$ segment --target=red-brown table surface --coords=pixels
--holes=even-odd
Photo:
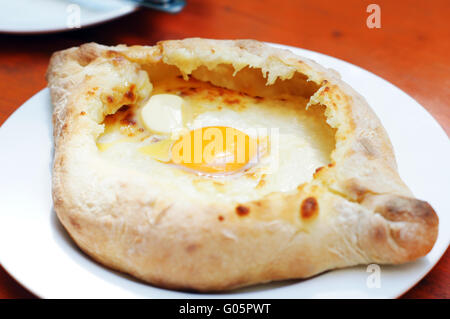
[[[0,124],[4,122],[17,108],[34,94],[46,86],[44,77],[50,55],[54,51],[92,41],[110,45],[122,43],[151,45],[160,40],[190,37],[200,37],[224,39],[248,38],[291,45],[331,55],[362,67],[386,79],[413,97],[431,113],[449,135],[450,131],[450,25],[448,18],[450,11],[450,0],[425,1],[421,0],[345,0],[341,1],[319,0],[311,1],[297,0],[209,0],[188,0],[188,5],[182,13],[173,15],[144,9],[122,18],[96,27],[59,34],[26,36],[22,35],[0,35]],[[408,298],[450,298],[450,257],[448,251],[430,273],[417,285],[402,297]],[[0,267],[0,298],[25,298],[34,296],[25,290]],[[381,29],[369,29],[366,24],[367,15],[366,8],[371,3],[377,3],[381,9]]]

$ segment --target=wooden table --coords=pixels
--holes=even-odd
[[[44,77],[49,57],[52,52],[91,41],[112,45],[121,43],[132,44],[153,44],[160,40],[199,36],[209,38],[229,39],[236,38],[250,38],[296,46],[328,54],[360,66],[386,79],[408,93],[427,109],[450,135],[450,26],[448,19],[450,4],[448,0],[425,1],[421,0],[345,0],[341,1],[319,0],[312,1],[300,0],[272,0],[268,1],[254,0],[188,0],[188,5],[182,13],[173,15],[147,10],[141,10],[121,19],[95,27],[61,34],[28,36],[0,35],[0,124],[4,122],[11,113],[34,94],[46,86]],[[403,297],[409,298],[450,298],[450,256],[448,251],[426,278]],[[34,297],[17,283],[0,266],[0,298]],[[369,14],[365,10],[370,3],[377,3],[381,9],[381,29],[369,29],[365,23]]]

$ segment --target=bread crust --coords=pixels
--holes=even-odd
[[[165,41],[151,47],[104,46],[91,43],[52,54],[47,76],[54,108],[53,116],[55,151],[53,173],[53,194],[54,208],[62,224],[81,249],[104,265],[130,274],[145,281],[162,287],[203,291],[218,291],[282,279],[310,277],[326,270],[367,263],[398,264],[414,260],[427,254],[436,242],[439,218],[429,204],[414,198],[398,174],[391,144],[383,127],[364,99],[338,77],[337,72],[325,68],[308,59],[299,57],[286,50],[276,49],[252,40],[212,40],[195,38],[175,41]],[[181,194],[164,191],[157,187],[152,177],[130,169],[118,168],[99,157],[95,139],[102,131],[101,123],[105,115],[113,113],[124,104],[136,103],[150,94],[152,86],[142,65],[162,62],[177,67],[184,76],[192,75],[217,85],[233,87],[237,84],[214,75],[224,65],[232,66],[235,72],[248,68],[260,69],[269,87],[278,81],[288,81],[298,76],[304,83],[295,93],[311,96],[308,106],[325,105],[327,121],[336,131],[336,147],[332,154],[332,164],[317,171],[312,181],[299,186],[295,192],[272,194],[251,202],[212,203],[186,198]]]

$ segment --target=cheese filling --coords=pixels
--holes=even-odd
[[[165,184],[169,188],[178,187],[194,196],[207,197],[212,200],[227,199],[251,200],[272,192],[289,191],[310,180],[316,168],[329,164],[331,152],[334,148],[334,130],[326,123],[322,108],[313,106],[306,110],[307,99],[301,97],[285,96],[261,98],[214,86],[208,83],[190,79],[186,81],[179,77],[156,84],[151,96],[141,104],[124,106],[115,113],[106,117],[104,122],[105,132],[98,138],[97,143],[101,155],[119,164],[148,173],[161,184]]]

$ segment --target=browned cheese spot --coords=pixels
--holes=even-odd
[[[134,119],[134,115],[132,111],[128,112],[127,112],[123,118],[120,121],[121,124],[124,125],[128,126],[132,126],[136,125],[136,121]]]
[[[236,213],[240,216],[242,217],[248,215],[250,211],[251,210],[247,207],[242,205],[238,205],[236,208]]]
[[[125,112],[129,110],[130,109],[130,105],[124,105],[118,109],[117,112]]]
[[[322,166],[320,167],[318,167],[315,171],[313,175],[315,176],[313,177],[316,177],[318,173],[324,169],[324,167]]]
[[[105,54],[107,58],[112,58],[120,56],[120,53],[116,51],[112,50],[107,50]]]
[[[133,91],[130,90],[128,91],[124,94],[124,97],[130,100],[133,100],[135,96],[133,92]]]
[[[317,200],[313,197],[309,197],[302,201],[300,212],[301,216],[301,217],[305,219],[309,219],[313,217],[318,214],[319,207],[318,206]]]
[[[236,99],[227,98],[225,99],[224,100],[225,103],[230,105],[237,104],[241,101],[240,100],[235,98]]]

